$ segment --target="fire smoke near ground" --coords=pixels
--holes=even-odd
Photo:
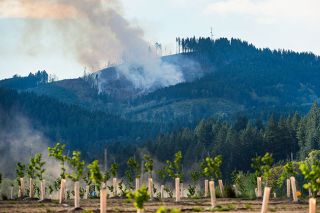
[[[30,158],[37,153],[41,153],[43,158],[46,163],[46,176],[58,177],[59,173],[59,167],[58,163],[54,161],[54,159],[48,157],[47,148],[49,144],[49,140],[40,132],[32,128],[32,126],[24,116],[18,115],[13,115],[10,119],[5,119],[4,113],[0,110],[0,119],[1,123],[0,127],[0,172],[7,178],[15,178],[15,167],[17,162],[21,162],[25,164],[29,163]]]
[[[156,86],[167,86],[176,84],[183,81],[183,74],[172,65],[167,63],[162,62],[160,58],[150,51],[150,46],[144,39],[143,31],[140,28],[134,27],[121,15],[121,6],[117,0],[45,0],[0,0],[0,7],[3,12],[2,16],[25,18],[27,27],[25,36],[28,40],[28,44],[34,44],[37,32],[37,30],[41,30],[43,26],[36,25],[32,20],[55,20],[51,22],[54,30],[51,33],[57,34],[57,36],[62,36],[63,44],[69,51],[73,53],[82,65],[91,67],[96,70],[102,67],[107,63],[117,63],[121,62],[118,71],[125,75],[137,88],[146,89]]]

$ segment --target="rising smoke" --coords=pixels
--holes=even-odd
[[[0,171],[5,177],[14,178],[15,176],[15,168],[17,162],[21,162],[25,164],[29,163],[30,158],[34,156],[37,153],[41,153],[44,161],[46,162],[46,170],[45,177],[58,177],[59,173],[59,167],[58,163],[51,158],[48,157],[47,148],[50,144],[48,139],[40,132],[34,129],[32,126],[24,116],[15,114],[10,116],[10,119],[6,118],[6,114],[0,110],[0,121],[2,122],[0,126]]]
[[[53,25],[55,34],[62,36],[65,45],[76,57],[82,65],[92,67],[96,70],[104,66],[107,62],[112,63],[117,63],[121,62],[121,66],[118,67],[118,71],[123,74],[134,84],[136,88],[147,89],[155,86],[169,86],[184,81],[183,75],[175,66],[161,61],[150,49],[150,45],[145,41],[143,32],[139,27],[134,27],[125,19],[121,13],[121,4],[116,0],[12,0],[0,0],[0,7],[7,4],[7,9],[13,8],[11,16],[15,15],[19,17],[44,20],[51,19],[55,20]],[[27,22],[28,25],[26,35],[30,41],[35,38],[32,36],[36,34],[35,29],[40,27],[35,27],[33,22]]]

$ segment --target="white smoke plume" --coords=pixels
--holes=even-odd
[[[156,86],[169,86],[184,81],[183,74],[172,65],[164,62],[152,52],[149,44],[145,41],[143,30],[137,27],[133,27],[128,20],[125,19],[121,13],[121,4],[116,0],[12,0],[0,0],[0,16],[16,17],[41,20],[54,19],[54,34],[62,36],[65,46],[76,55],[77,59],[82,65],[92,67],[96,69],[104,66],[107,62],[112,63],[117,63],[121,62],[122,65],[118,67],[118,71],[125,75],[137,88],[146,89]],[[34,27],[34,22],[26,22],[30,25],[26,33],[27,38],[31,41],[36,33],[34,29],[42,29],[38,26]]]
[[[21,162],[24,164],[28,164],[31,157],[32,157],[37,153],[41,153],[43,159],[46,163],[45,168],[46,168],[45,177],[53,177],[57,178],[59,175],[59,166],[57,162],[53,159],[48,157],[47,149],[49,144],[49,140],[40,132],[33,129],[31,125],[25,117],[16,115],[9,122],[5,122],[5,124],[2,124],[0,130],[0,172],[7,178],[15,178],[16,172],[15,174],[16,163]],[[0,111],[0,117],[2,112]]]

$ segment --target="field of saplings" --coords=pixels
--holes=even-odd
[[[155,171],[154,167],[155,161],[150,155],[145,154],[141,163],[132,157],[127,160],[124,175],[119,176],[119,163],[113,162],[109,168],[103,167],[96,159],[87,165],[81,158],[81,153],[74,150],[70,156],[65,154],[65,144],[58,143],[53,147],[48,147],[48,157],[58,163],[58,168],[52,168],[40,153],[32,157],[28,163],[18,162],[16,166],[16,180],[1,176],[1,189],[0,212],[152,212],[162,213],[169,212],[173,213],[184,212],[218,212],[222,211],[233,212],[316,212],[316,199],[320,189],[320,150],[313,150],[304,161],[291,161],[274,164],[272,155],[267,153],[263,156],[258,156],[252,159],[251,165],[254,172],[235,171],[229,178],[222,179],[221,168],[223,164],[222,156],[208,156],[204,158],[198,168],[188,168],[188,173],[182,166],[183,153],[179,151],[160,168]],[[56,170],[56,177],[47,176],[48,171]]]

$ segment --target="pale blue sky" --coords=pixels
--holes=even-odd
[[[249,41],[259,47],[263,47],[291,49],[297,51],[310,51],[320,55],[320,14],[318,10],[320,6],[320,0],[160,0],[121,0],[123,14],[133,25],[141,27],[144,31],[146,40],[151,43],[158,41],[167,47],[167,53],[175,51],[175,36],[210,36],[210,28],[213,27],[214,37],[234,37]],[[83,72],[83,65],[79,64],[75,58],[63,45],[59,33],[47,27],[38,36],[38,42],[32,45],[28,44],[28,39],[21,35],[26,27],[23,22],[24,18],[15,15],[2,5],[0,0],[0,78],[6,78],[16,74],[24,75],[30,72],[45,69],[50,73],[55,73],[60,79],[81,76]]]

